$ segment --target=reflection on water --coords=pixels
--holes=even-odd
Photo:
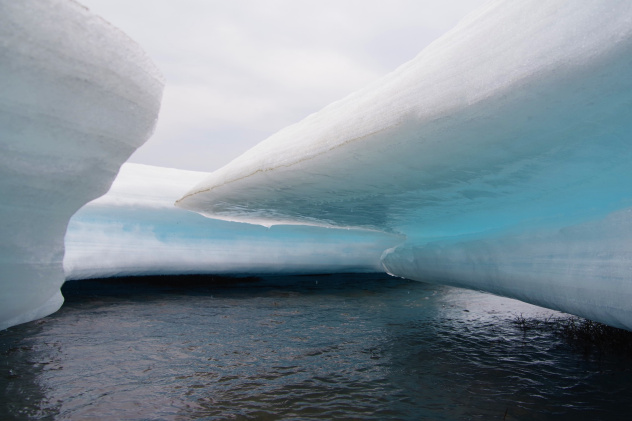
[[[632,405],[632,361],[616,355],[585,356],[548,331],[522,332],[513,322],[517,315],[544,318],[558,313],[486,294],[413,282],[380,275],[338,275],[334,276],[269,278],[239,284],[191,285],[176,281],[158,286],[84,281],[67,284],[64,291],[68,301],[59,313],[44,319],[0,332],[0,353],[3,359],[0,381],[0,419],[259,419],[431,419],[435,420],[496,419],[574,420],[578,419],[626,419]]]

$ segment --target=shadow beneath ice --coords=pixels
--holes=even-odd
[[[255,296],[268,293],[273,290],[312,293],[338,291],[359,291],[378,288],[389,288],[394,284],[417,282],[392,277],[383,273],[345,273],[339,274],[277,275],[264,275],[232,276],[199,274],[179,275],[163,275],[90,279],[66,281],[61,290],[67,306],[95,299],[140,299],[144,300],[172,295],[226,295]]]
[[[74,280],[65,282],[61,289],[66,301],[75,301],[94,296],[130,296],[151,293],[173,293],[189,291],[205,291],[223,287],[242,288],[261,282],[262,278],[254,276],[240,277],[192,274],[194,275],[166,275],[86,279],[82,280]]]

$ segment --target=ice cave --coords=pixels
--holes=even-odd
[[[76,3],[59,0],[0,2],[0,120],[3,126],[0,187],[2,196],[0,329],[53,313],[63,302],[59,289],[65,279],[148,274],[199,273],[308,273],[384,271],[394,276],[490,292],[632,330],[632,41],[632,3],[625,1],[489,1],[411,60],[372,84],[279,131],[222,168],[209,174],[125,163],[108,194],[80,208],[105,193],[129,155],[150,137],[157,117],[164,82],[158,70],[132,40]]]

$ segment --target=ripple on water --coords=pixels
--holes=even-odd
[[[377,275],[338,275],[334,276],[269,278],[238,285],[223,284],[210,286],[181,284],[180,280],[154,287],[142,284],[124,285],[119,282],[82,281],[65,286],[66,305],[51,317],[0,332],[0,351],[4,357],[0,419],[221,419],[510,419],[625,419],[632,406],[630,359],[616,355],[583,355],[549,329],[520,330],[514,321],[517,316],[543,319],[560,314],[518,302],[481,293],[425,284]]]

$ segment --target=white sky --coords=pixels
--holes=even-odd
[[[152,58],[166,78],[161,114],[154,136],[131,157],[131,162],[193,170],[212,171],[222,166],[268,136],[360,88],[416,56],[424,47],[453,27],[463,17],[486,0],[78,0],[136,40]]]

